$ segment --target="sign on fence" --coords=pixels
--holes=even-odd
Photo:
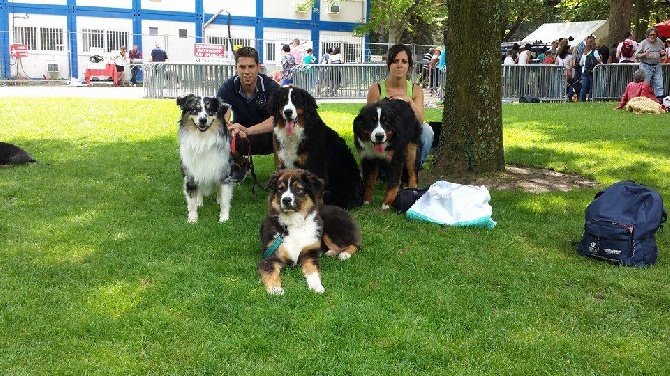
[[[232,54],[226,52],[225,45],[221,44],[201,43],[194,43],[194,55],[196,62],[229,62],[233,60]]]
[[[16,58],[27,57],[28,55],[28,49],[26,45],[20,44],[11,44],[10,47],[10,55],[12,58]]]

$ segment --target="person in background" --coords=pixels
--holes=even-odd
[[[132,87],[136,86],[137,79],[140,69],[142,62],[142,54],[139,50],[137,45],[134,45],[132,49],[129,52],[129,57],[131,65],[131,74],[130,83]]]
[[[422,76],[421,80],[423,88],[424,87],[428,87],[429,85],[430,69],[430,65],[434,51],[433,47],[429,48],[428,52],[423,55],[422,60]]]
[[[645,33],[646,38],[638,46],[635,57],[640,63],[639,67],[645,72],[645,80],[649,82],[657,97],[661,102],[664,93],[663,78],[663,72],[660,64],[666,53],[663,42],[658,37],[658,30],[653,27],[647,29]]]
[[[117,81],[115,84],[118,86],[125,86],[125,67],[129,62],[127,54],[127,48],[123,45],[120,49],[119,54],[115,56],[113,60],[116,67],[117,75]]]
[[[316,58],[313,54],[313,50],[312,48],[308,48],[306,51],[306,55],[304,57],[303,55],[302,64],[308,65],[317,63],[316,62]]]
[[[294,57],[291,53],[290,45],[285,44],[282,48],[284,55],[281,61],[281,86],[288,86],[293,84],[293,75],[296,64]]]
[[[510,48],[510,50],[507,50],[506,56],[503,62],[503,65],[514,65],[516,64],[515,61],[513,57],[513,52]]]
[[[548,50],[545,52],[545,56],[544,58],[541,62],[544,64],[555,64],[556,60],[556,59],[552,51],[553,50]]]
[[[327,67],[317,67],[316,82],[315,94],[318,95],[327,94],[328,89],[330,85],[330,75]],[[332,47],[328,47],[324,53],[321,57],[319,64],[329,64],[330,57],[333,51]]]
[[[617,45],[615,57],[617,63],[634,63],[635,51],[637,52],[638,44],[633,38],[632,33],[628,32],[624,35],[624,40]],[[624,45],[630,45],[631,47],[624,48]]]
[[[273,140],[272,135],[274,118],[269,113],[267,109],[267,103],[273,93],[280,89],[280,85],[269,77],[259,72],[261,68],[257,50],[251,47],[242,47],[235,52],[235,66],[236,74],[225,81],[217,92],[217,97],[221,98],[232,107],[233,117],[233,122],[228,126],[236,142],[237,148],[243,155],[249,154],[262,155],[273,154]],[[237,181],[241,181],[246,172],[233,171],[233,177]]]
[[[574,65],[574,61],[573,57],[570,53],[571,49],[570,49],[566,39],[562,38],[559,42],[565,43],[559,46],[559,52],[556,58],[556,64],[564,68],[564,73],[566,77],[567,83],[566,93],[568,101],[572,102],[575,94]]]
[[[603,64],[608,64],[610,59],[610,51],[609,47],[605,44],[603,44],[598,47],[598,52],[600,56],[602,65]]]
[[[649,83],[645,81],[645,70],[639,69],[634,72],[633,77],[633,81],[628,84],[619,104],[615,109],[622,109],[630,99],[641,96],[649,98],[659,103],[660,103],[659,99],[655,95]]]
[[[313,54],[313,48],[308,48],[305,55],[304,55],[301,63],[306,66],[305,72],[307,79],[306,83],[308,87],[306,89],[314,94],[314,88],[315,82],[314,69],[309,65],[316,64],[316,58]]]
[[[537,54],[537,60],[539,63],[543,63],[545,57],[548,49],[545,47],[543,48],[542,48],[541,52],[538,56]]]
[[[165,62],[168,60],[168,56],[166,52],[164,50],[160,48],[160,44],[157,42],[155,43],[155,47],[151,52],[151,56],[150,61],[153,62]]]
[[[582,83],[581,89],[579,95],[579,99],[581,102],[585,102],[588,94],[589,98],[593,95],[591,93],[593,78],[593,69],[596,65],[601,63],[601,59],[598,51],[596,47],[595,37],[591,38],[587,38],[585,48],[583,51],[580,63],[582,73],[581,77]]]
[[[670,63],[670,37],[666,39],[664,43],[665,43],[665,48],[666,54],[664,60],[663,58],[663,63]]]
[[[339,89],[341,83],[342,73],[340,69],[335,68],[331,68],[330,75],[330,87],[329,89],[330,95],[335,96]],[[333,65],[338,65],[344,63],[340,48],[336,46],[333,50],[328,64]]]
[[[367,99],[367,104],[375,103],[384,98],[391,98],[405,101],[410,105],[416,117],[422,124],[421,128],[420,149],[420,163],[423,164],[426,159],[433,142],[434,134],[433,129],[424,121],[424,96],[422,88],[418,85],[414,84],[408,79],[408,75],[413,66],[413,62],[411,50],[405,44],[396,44],[389,48],[386,61],[388,71],[388,75],[386,79],[371,85],[368,90]]]
[[[290,47],[290,52],[293,57],[296,64],[300,64],[301,61],[302,63],[303,58],[303,54],[301,49],[300,48],[300,42],[299,38],[295,38],[292,43]]]
[[[532,57],[530,49],[531,49],[531,45],[528,43],[526,43],[522,50],[519,52],[517,60],[517,64],[520,65],[526,65],[531,63]]]
[[[592,39],[595,40],[595,38],[593,35],[589,35],[581,42],[574,47],[572,53],[574,60],[574,64],[575,68],[574,73],[574,81],[581,81],[582,79],[581,74],[582,76],[583,70],[582,61],[582,57],[588,41]]]

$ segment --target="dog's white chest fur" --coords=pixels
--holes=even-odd
[[[298,146],[303,141],[304,129],[299,126],[295,126],[293,135],[287,135],[284,130],[277,127],[274,130],[279,146],[278,155],[285,167],[290,169],[297,168],[296,163],[298,159]]]
[[[214,132],[186,132],[180,135],[180,156],[183,164],[199,185],[209,185],[220,184],[222,178],[230,173],[230,167],[229,163],[230,145],[225,138]]]
[[[278,216],[279,223],[287,228],[288,235],[283,239],[283,245],[293,263],[297,263],[300,254],[304,247],[316,243],[320,243],[320,235],[321,229],[316,218],[316,213],[312,213],[305,217],[300,213],[283,213]]]

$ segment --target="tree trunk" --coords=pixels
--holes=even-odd
[[[609,30],[607,40],[609,46],[615,43],[618,43],[623,41],[627,32],[631,31],[631,17],[634,0],[610,0]]]
[[[472,177],[494,171],[503,171],[505,166],[503,144],[501,89],[501,58],[500,43],[501,7],[498,1],[488,2],[468,0],[447,2],[449,16],[444,38],[447,58],[445,95],[442,131],[438,156],[433,166],[434,172],[445,178],[455,179]]]
[[[650,0],[636,0],[634,10],[635,16],[635,20],[634,24],[635,32],[634,37],[635,35],[636,40],[641,40],[645,39],[645,32],[649,25],[650,10],[652,5]]]

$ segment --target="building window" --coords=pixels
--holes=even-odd
[[[265,60],[268,61],[276,61],[277,59],[276,48],[276,44],[274,43],[265,43]]]
[[[119,50],[122,45],[128,47],[129,33],[125,31],[119,31],[95,29],[82,29],[83,52],[90,52],[92,48],[101,49],[106,52],[114,52]]]
[[[47,51],[64,51],[63,36],[63,28],[40,28],[41,49]]]
[[[225,45],[225,51],[235,50],[235,46],[245,47],[246,46],[255,48],[255,44],[254,44],[252,39],[240,38],[232,38],[232,49],[229,45],[229,41],[228,37],[211,35],[213,36],[207,36],[207,42],[213,44],[220,44]]]
[[[37,50],[37,27],[19,26],[14,28],[14,43],[26,45],[28,50]]]
[[[129,33],[124,31],[112,31],[108,30],[106,33],[107,39],[107,52],[117,51],[123,46],[128,47],[128,41]]]
[[[91,48],[100,49],[104,49],[105,46],[104,41],[104,31],[99,29],[82,29],[83,52],[90,52]]]
[[[179,37],[182,38],[187,38],[188,34],[187,36],[187,29],[179,29]]]
[[[158,34],[158,27],[149,27],[149,35],[152,36],[157,36]]]

